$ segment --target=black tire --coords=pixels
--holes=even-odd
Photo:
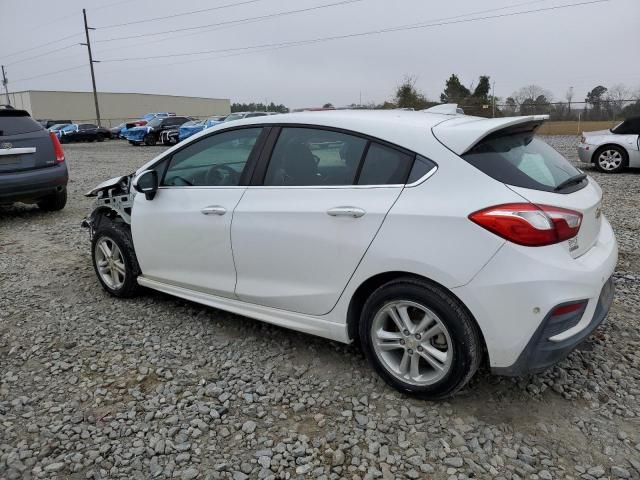
[[[155,146],[157,142],[156,136],[152,134],[148,134],[143,138],[145,145],[150,146]]]
[[[99,142],[103,142],[104,140],[104,136],[101,134],[99,134],[96,136],[96,140]]]
[[[423,280],[407,277],[393,280],[375,290],[364,304],[361,314],[359,331],[360,343],[369,362],[377,373],[391,386],[404,393],[414,395],[423,399],[436,400],[452,396],[470,380],[477,370],[482,358],[483,344],[479,330],[474,320],[460,302],[444,289]],[[447,371],[440,379],[429,385],[415,385],[401,380],[385,366],[374,350],[371,332],[375,315],[391,302],[408,301],[425,307],[437,315],[444,325],[451,340],[452,359]]]
[[[94,234],[91,245],[92,251],[92,262],[94,270],[103,289],[113,296],[123,298],[130,298],[140,294],[141,288],[137,282],[137,278],[141,273],[140,268],[135,253],[131,236],[130,229],[124,224],[113,222],[105,218],[100,224]],[[125,277],[122,286],[118,288],[113,288],[104,281],[99,271],[97,263],[96,252],[97,246],[100,241],[105,238],[111,241],[117,245],[121,253],[125,269]]]
[[[39,208],[44,211],[57,211],[61,210],[65,207],[67,200],[67,192],[66,187],[59,192],[56,192],[41,199],[37,203]]]
[[[614,145],[606,145],[597,149],[593,156],[593,161],[596,167],[600,172],[607,173],[620,173],[628,166],[628,156],[626,151],[624,148]],[[612,168],[606,166],[608,162],[603,161],[599,158],[606,152],[616,152],[619,156],[620,162],[618,166]]]

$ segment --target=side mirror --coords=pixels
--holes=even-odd
[[[146,170],[134,178],[133,182],[133,186],[135,190],[141,193],[144,193],[147,200],[152,200],[155,196],[158,189],[159,183],[157,171],[153,170]]]

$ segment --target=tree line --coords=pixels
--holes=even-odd
[[[404,108],[420,110],[442,103],[456,103],[463,108],[466,114],[488,117],[540,114],[549,114],[552,120],[575,120],[580,116],[584,120],[613,120],[640,115],[640,87],[635,91],[622,84],[616,84],[609,87],[598,85],[589,91],[583,102],[575,98],[573,87],[568,88],[562,100],[554,100],[553,95],[549,90],[535,84],[524,86],[505,99],[493,97],[490,76],[481,74],[476,85],[465,86],[456,74],[452,74],[446,81],[438,102],[430,99],[416,87],[416,77],[405,76],[401,83],[397,86],[392,99],[379,104],[372,103],[360,107],[380,109]],[[358,107],[354,104],[350,107]]]

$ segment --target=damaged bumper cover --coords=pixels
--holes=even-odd
[[[92,238],[99,218],[105,215],[111,218],[119,217],[127,224],[131,224],[131,211],[135,194],[135,190],[131,188],[131,182],[133,174],[125,176],[116,177],[101,183],[85,194],[86,197],[95,197],[93,209],[89,215],[82,221],[81,226],[88,229]]]

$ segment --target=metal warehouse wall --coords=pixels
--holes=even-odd
[[[116,125],[126,120],[139,118],[147,112],[174,112],[178,115],[188,115],[200,118],[205,118],[212,115],[224,115],[230,113],[230,99],[222,99],[132,93],[99,93],[98,95],[102,124],[107,127]],[[23,108],[30,112],[34,118],[51,119],[69,119],[75,122],[95,123],[95,110],[92,92],[26,91],[22,92],[10,93],[10,99],[16,108]]]

